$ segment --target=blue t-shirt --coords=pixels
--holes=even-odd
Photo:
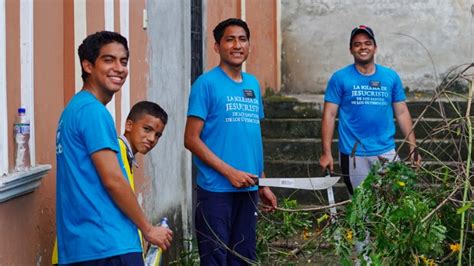
[[[351,154],[353,148],[357,142],[358,144],[355,155],[360,156],[372,156],[381,154],[395,148],[394,136],[395,130],[393,108],[392,104],[396,102],[404,101],[406,98],[403,90],[402,83],[397,73],[391,69],[378,65],[374,74],[366,76],[359,73],[354,64],[352,64],[334,73],[328,83],[325,95],[325,101],[339,105],[339,124],[338,128],[339,138],[339,151],[345,154]]]
[[[236,169],[259,176],[263,173],[263,151],[260,124],[260,119],[264,118],[262,99],[258,82],[255,77],[242,71],[242,82],[234,82],[219,66],[199,77],[191,88],[188,111],[187,115],[197,117],[205,121],[200,137],[210,150],[225,162]],[[204,163],[194,155],[193,160],[198,169],[197,178],[197,184],[204,189],[213,192],[236,192],[257,190],[256,186],[240,189],[233,187],[227,178]]]
[[[123,164],[120,157],[116,131],[112,117],[103,104],[96,99],[94,95],[86,91],[81,91],[73,97],[61,115],[58,126],[56,139],[57,172],[56,211],[59,263],[63,264],[98,259],[133,252],[141,252],[141,247],[136,227],[115,204],[104,187],[91,159],[91,154],[104,149],[109,149],[117,153],[117,157],[124,173]]]

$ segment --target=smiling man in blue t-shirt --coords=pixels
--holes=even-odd
[[[195,226],[201,265],[245,265],[254,263],[256,258],[256,228],[258,195],[270,209],[276,207],[276,198],[268,187],[257,188],[254,184],[254,178],[264,178],[263,153],[260,122],[264,115],[261,95],[258,82],[255,77],[242,71],[242,64],[248,58],[250,33],[246,23],[239,19],[228,19],[218,24],[214,30],[215,50],[220,56],[219,66],[200,76],[191,89],[185,135],[185,145],[194,155],[193,159],[197,169],[197,197]]]
[[[350,193],[364,180],[373,164],[377,161],[379,156],[391,160],[396,157],[394,135],[396,130],[393,120],[394,114],[401,130],[410,145],[410,157],[413,162],[418,164],[422,158],[416,152],[416,142],[415,135],[412,129],[412,120],[405,101],[406,100],[401,81],[397,73],[389,68],[376,64],[374,58],[377,47],[372,29],[362,25],[352,30],[350,38],[350,51],[354,58],[354,63],[343,68],[334,73],[330,79],[326,89],[322,123],[322,144],[323,152],[320,159],[320,164],[324,172],[328,168],[333,173],[333,157],[331,151],[331,146],[337,113],[339,112],[339,127],[338,125],[340,161],[341,170]]]
[[[56,215],[59,265],[139,265],[144,265],[141,246],[137,230],[140,229],[144,238],[149,242],[159,246],[165,250],[169,247],[172,239],[172,233],[168,228],[154,226],[149,222],[140,207],[127,179],[119,151],[119,145],[112,117],[105,106],[121,88],[127,78],[129,54],[127,40],[116,32],[102,31],[90,35],[83,41],[78,50],[82,71],[83,87],[70,101],[61,115],[57,128],[56,141],[57,174],[56,179]]]

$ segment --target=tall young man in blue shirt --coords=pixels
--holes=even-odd
[[[214,50],[221,56],[219,65],[201,76],[193,85],[190,93],[188,115],[185,132],[185,145],[193,154],[194,163],[197,168],[197,203],[195,213],[195,226],[201,265],[246,265],[256,261],[256,229],[258,196],[271,209],[276,207],[276,197],[268,187],[255,187],[254,178],[264,178],[262,138],[261,139],[260,121],[264,115],[259,84],[255,77],[242,71],[242,65],[248,57],[250,46],[250,32],[246,23],[239,19],[228,19],[218,24],[213,31],[215,40]]]
[[[72,98],[61,115],[56,137],[57,171],[56,215],[59,264],[86,265],[143,265],[142,251],[137,230],[138,226],[146,240],[164,249],[168,248],[172,239],[172,232],[166,228],[152,226],[143,213],[131,188],[127,181],[119,151],[119,146],[112,117],[105,106],[121,88],[127,77],[129,53],[126,39],[118,33],[103,31],[88,36],[78,49],[82,70],[82,77],[84,84],[81,91]]]
[[[331,150],[331,146],[334,130],[336,117],[339,111],[339,124],[338,128],[340,161],[341,170],[350,194],[364,180],[373,164],[377,161],[379,156],[392,160],[396,157],[394,140],[395,128],[393,120],[394,114],[403,134],[406,138],[410,147],[410,157],[413,163],[419,163],[421,158],[416,151],[416,142],[415,135],[412,129],[412,120],[405,101],[406,100],[401,81],[397,73],[393,70],[375,63],[375,55],[377,48],[374,34],[371,28],[362,25],[353,29],[350,36],[350,52],[354,58],[354,64],[349,65],[333,74],[329,81],[326,89],[322,123],[322,143],[323,153],[320,159],[320,164],[323,170],[327,168],[333,173],[333,156]]]

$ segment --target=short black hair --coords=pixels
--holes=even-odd
[[[228,26],[238,26],[242,27],[245,31],[247,36],[247,39],[250,40],[250,31],[246,22],[238,18],[229,18],[229,19],[222,21],[214,28],[213,33],[215,41],[215,42],[219,44],[222,37],[223,37],[225,30]]]
[[[141,101],[137,103],[131,108],[131,109],[128,115],[127,120],[130,120],[134,122],[137,121],[147,114],[159,119],[164,123],[162,124],[166,125],[168,120],[168,116],[165,110],[160,106],[156,103],[148,101]]]
[[[116,42],[123,45],[127,53],[127,58],[129,55],[129,51],[127,41],[127,39],[118,33],[109,31],[102,31],[91,34],[84,39],[82,43],[78,49],[78,53],[81,65],[82,73],[81,78],[85,83],[89,75],[82,66],[82,62],[85,60],[89,61],[90,63],[94,65],[96,60],[100,53],[100,49],[105,45],[111,43]]]

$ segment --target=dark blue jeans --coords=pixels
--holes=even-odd
[[[250,264],[256,260],[256,227],[257,215],[258,191],[246,192],[210,192],[198,187],[197,192],[197,201],[195,213],[195,226],[201,265],[246,265]]]
[[[143,266],[144,264],[143,254],[139,252],[134,252],[132,253],[128,253],[120,255],[110,257],[94,260],[79,262],[65,265],[72,266]],[[63,263],[59,265],[64,265]]]

